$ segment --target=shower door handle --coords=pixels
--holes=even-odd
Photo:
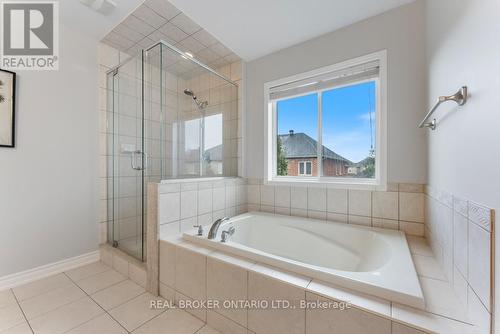
[[[137,170],[142,170],[146,169],[147,163],[148,158],[146,153],[139,150],[132,152],[131,159],[131,165],[132,169]],[[138,158],[139,155],[141,155],[141,161],[139,165],[138,161],[139,160]]]

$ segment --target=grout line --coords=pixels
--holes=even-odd
[[[63,272],[78,288],[93,302],[100,308],[104,311],[104,314],[108,314],[114,321],[128,333],[131,333],[118,321],[107,311],[98,303],[85,291],[74,281],[64,272]],[[67,332],[82,325],[91,321],[102,315],[103,314],[100,314],[95,317],[84,322],[68,330]],[[117,283],[110,286],[110,287],[115,285],[119,283]]]
[[[9,289],[8,291],[10,291],[14,297],[15,301],[16,301],[17,305],[21,311],[25,320],[29,327],[32,333],[34,333],[33,328],[32,328],[30,323],[22,307],[21,306],[19,301],[16,295],[14,294],[13,289]],[[19,325],[14,325],[16,326],[10,327],[12,328],[17,326]]]

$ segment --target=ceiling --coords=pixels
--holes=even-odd
[[[62,0],[64,1],[59,1],[60,15],[59,15],[61,23],[74,29],[85,32],[96,39],[99,40],[118,24],[144,1],[142,0],[116,0],[117,6],[109,15],[104,15],[95,11],[81,3],[80,0]]]
[[[138,7],[127,17],[103,38],[103,42],[121,51],[134,56],[140,53],[142,49],[147,49],[162,40],[170,44],[186,54],[191,56],[213,68],[218,68],[240,60],[238,56],[195,22],[185,15],[177,8],[166,0],[147,0]],[[189,77],[199,74],[200,68],[177,53],[164,48],[163,53],[162,66],[174,74]],[[147,52],[149,61],[156,63],[159,56],[158,47]]]
[[[224,44],[245,60],[249,61],[346,26],[397,7],[415,1],[413,0],[253,0],[249,1],[221,0],[169,0],[180,10],[217,38]]]

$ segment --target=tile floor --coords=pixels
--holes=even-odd
[[[143,288],[101,262],[96,262],[91,264],[5,291],[0,291],[0,334],[23,334],[27,333],[46,334],[70,333],[75,334],[110,334],[133,333],[148,334],[152,333],[173,334],[217,334],[218,332],[207,326],[202,321],[179,309],[150,309],[150,301],[159,298],[147,293]]]

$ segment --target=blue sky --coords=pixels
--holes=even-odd
[[[373,134],[373,140],[375,140],[375,82],[367,82],[323,92],[322,100],[323,104],[323,145],[353,162],[357,162],[367,157],[371,146],[370,123],[370,115],[372,116]],[[317,140],[317,93],[277,102],[278,120],[278,134],[286,134],[292,129],[297,133],[302,132]]]

